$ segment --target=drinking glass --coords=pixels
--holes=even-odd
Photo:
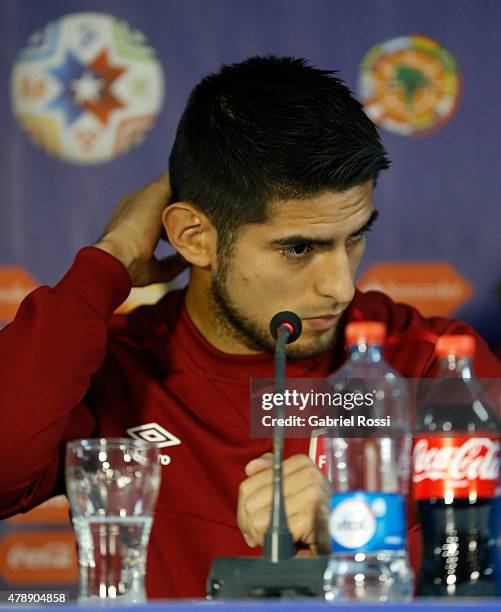
[[[144,581],[147,549],[161,477],[158,446],[143,441],[120,438],[108,438],[76,440],[68,443],[66,450],[66,486],[78,545],[79,567],[79,603],[142,603],[146,601]]]

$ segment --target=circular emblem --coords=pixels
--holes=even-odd
[[[365,502],[360,499],[354,498],[349,498],[336,505],[331,514],[329,525],[331,538],[340,545],[345,548],[354,549],[364,546],[372,539],[376,531],[376,520],[370,508]]]
[[[13,111],[17,119],[33,141],[54,156],[75,163],[95,163],[107,161],[125,152],[142,140],[162,106],[164,85],[162,68],[144,35],[125,22],[110,15],[89,12],[66,15],[31,36],[26,47],[19,54],[11,72],[11,96]]]
[[[428,37],[414,35],[392,39],[370,49],[361,63],[358,82],[358,95],[369,117],[377,124],[392,132],[409,136],[435,131],[444,125],[452,116],[457,106],[461,87],[459,71],[455,60],[450,52]]]

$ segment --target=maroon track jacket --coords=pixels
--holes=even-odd
[[[149,597],[202,597],[212,557],[221,556],[259,555],[260,548],[251,549],[245,543],[236,524],[238,487],[243,478],[246,463],[272,448],[269,440],[249,438],[249,377],[273,377],[272,355],[229,355],[213,347],[201,335],[189,317],[184,304],[185,291],[173,291],[154,306],[142,306],[129,315],[112,315],[131,289],[128,273],[118,260],[97,248],[87,247],[78,252],[74,264],[55,288],[40,287],[25,298],[14,321],[0,332],[0,430],[3,434],[0,449],[0,519],[28,510],[52,496],[64,492],[64,451],[66,441],[86,437],[127,437],[138,428],[154,431],[171,444],[163,448],[162,482],[149,548],[146,584]],[[484,341],[467,325],[441,318],[424,318],[414,308],[393,302],[380,292],[357,293],[342,319],[336,348],[320,358],[288,365],[289,377],[326,377],[345,360],[342,331],[349,320],[377,320],[386,324],[390,339],[384,355],[397,371],[409,378],[432,377],[438,373],[433,341],[442,333],[475,333],[477,344],[475,368],[479,377],[501,378],[501,363],[489,351]],[[294,439],[286,440],[285,456],[309,452],[310,440]],[[410,536],[411,554],[415,556],[418,538]]]

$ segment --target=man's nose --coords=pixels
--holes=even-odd
[[[333,299],[335,303],[346,307],[353,298],[355,291],[355,287],[348,255],[344,249],[340,249],[333,252],[326,254],[316,273],[315,289],[319,295]]]

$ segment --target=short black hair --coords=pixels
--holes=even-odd
[[[331,71],[316,69],[301,58],[267,56],[256,56],[237,64],[223,65],[219,71],[204,78],[193,90],[179,124],[169,162],[173,201],[190,201],[206,214],[218,232],[218,252],[232,243],[240,228],[247,224],[265,222],[267,217],[267,204],[276,200],[311,197],[328,190],[338,192],[376,178],[390,164],[376,128],[345,84]]]

